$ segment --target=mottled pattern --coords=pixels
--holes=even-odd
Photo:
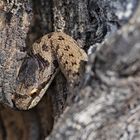
[[[85,52],[84,52],[73,38],[69,36],[64,33],[60,32],[54,32],[50,39],[51,43],[51,47],[59,64],[61,70],[65,76],[67,80],[71,86],[75,86],[79,83],[81,78],[81,74],[83,74],[84,66],[84,62],[87,61],[87,56]],[[43,37],[46,38],[47,36]]]
[[[64,75],[70,87],[74,88],[79,87],[80,83],[81,75],[83,74],[84,70],[84,62],[87,61],[87,56],[85,52],[84,52],[73,38],[69,36],[64,33],[60,32],[53,32],[55,33],[51,33],[44,36],[33,44],[32,49],[33,56],[35,56],[38,60],[40,66],[38,66],[43,68],[40,68],[45,70],[40,74],[42,74],[47,73],[48,77],[43,81],[42,80],[42,84],[38,85],[37,87],[33,87],[29,94],[33,99],[32,100],[29,104],[30,104],[30,108],[34,106],[39,102],[41,98],[44,94],[47,89],[54,78],[56,74],[56,69],[60,68],[60,69]],[[41,79],[43,79],[42,76],[43,75],[40,75]],[[43,94],[42,92],[43,89]]]
[[[44,95],[55,77],[59,70],[63,73],[67,81],[69,88],[69,90],[77,89],[78,86],[79,88],[81,76],[83,75],[84,69],[84,62],[87,61],[87,56],[85,52],[84,52],[73,38],[61,32],[55,32],[46,35],[39,39],[34,43],[30,49],[31,51],[27,54],[21,59],[23,60],[16,74],[16,86],[14,90],[11,92],[10,90],[10,98],[13,108],[16,108],[20,110],[27,110],[37,105]],[[8,68],[9,64],[9,60],[11,63],[11,59],[6,61],[6,65]],[[12,53],[16,55],[16,52]],[[11,53],[9,53],[10,57],[11,57]]]
[[[6,23],[4,22],[6,22],[6,18],[5,13],[4,11],[0,9],[0,31],[5,27]]]

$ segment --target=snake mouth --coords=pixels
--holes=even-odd
[[[28,109],[30,109],[34,107],[36,104],[37,106],[37,104],[41,99],[49,87],[53,80],[56,74],[58,73],[59,69],[56,69],[54,73],[51,75],[50,76],[47,81],[43,82],[40,86],[37,87],[39,88],[34,88],[30,93],[29,95],[33,98],[32,99],[28,107]]]

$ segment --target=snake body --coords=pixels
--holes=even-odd
[[[32,55],[24,61],[20,70],[19,71],[17,81],[18,84],[16,92],[13,97],[13,101],[17,109],[29,109],[35,106],[40,100],[47,90],[55,76],[60,69],[62,73],[63,73],[68,83],[71,88],[75,88],[79,86],[80,84],[80,80],[83,73],[85,61],[87,61],[87,56],[83,49],[81,49],[77,42],[71,37],[62,32],[55,32],[45,35],[34,43],[32,46],[31,51],[32,49]],[[34,79],[32,78],[35,77]]]

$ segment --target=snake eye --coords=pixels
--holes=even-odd
[[[32,91],[28,94],[32,97],[38,93],[38,89],[36,88],[32,90]]]

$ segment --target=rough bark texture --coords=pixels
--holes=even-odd
[[[65,112],[63,116],[56,125],[51,135],[47,140],[52,140],[59,139],[63,140],[67,139],[72,140],[92,140],[90,139],[102,140],[106,139],[113,140],[121,139],[126,140],[130,139],[133,140],[139,139],[140,135],[139,123],[140,113],[139,109],[140,87],[140,16],[140,7],[139,7],[133,18],[129,21],[131,22],[125,26],[113,36],[105,41],[101,47],[99,51],[97,51],[95,57],[91,55],[87,69],[91,70],[87,72],[93,74],[90,78],[87,85],[85,87],[78,95],[79,99],[69,110]]]
[[[29,2],[25,0],[23,1],[17,1],[5,2],[4,9],[0,2],[0,10],[6,11],[7,19],[3,19],[3,12],[0,13],[1,20],[4,22],[0,22],[0,28],[5,28],[5,31],[0,33],[0,45],[4,46],[0,51],[0,56],[4,56],[0,60],[0,64],[4,64],[4,59],[11,57],[9,64],[13,67],[9,69],[7,67],[0,65],[0,99],[2,103],[0,105],[0,140],[14,140],[18,139],[29,140],[47,139],[48,140],[62,139],[76,140],[80,139],[87,140],[93,139],[97,140],[108,139],[113,140],[120,139],[124,140],[133,139],[139,139],[140,134],[139,125],[139,120],[140,116],[139,112],[140,76],[140,18],[140,5],[134,15],[134,10],[138,4],[138,1],[134,0],[97,0],[99,1],[93,0],[56,0],[50,1],[41,0]],[[36,107],[31,110],[25,111],[15,111],[7,107],[3,106],[3,103],[13,108],[12,104],[4,94],[14,89],[16,85],[16,73],[22,63],[22,59],[26,54],[29,47],[37,38],[49,32],[59,30],[64,31],[75,38],[90,54],[88,63],[86,68],[86,72],[83,78],[85,84],[73,100],[74,104],[66,108],[64,114],[62,114],[66,106],[66,98],[69,94],[65,79],[62,74],[58,74],[47,93]],[[11,51],[14,51],[16,55],[11,56]],[[13,61],[17,56],[20,61]],[[15,50],[11,50],[13,46],[17,46]],[[133,15],[132,19],[127,23],[129,18]],[[5,55],[5,48],[9,49]],[[6,21],[10,28],[4,24]],[[116,31],[124,25],[118,32],[114,33]],[[46,136],[51,132],[50,137]],[[27,13],[28,19],[25,18]],[[59,120],[60,113],[62,115]]]

